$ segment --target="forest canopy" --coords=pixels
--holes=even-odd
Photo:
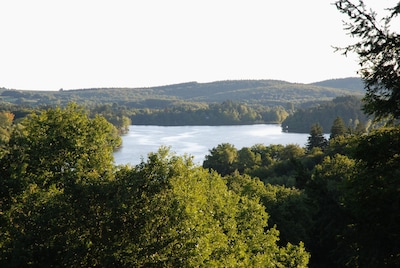
[[[1,166],[0,233],[0,263],[2,267],[41,266],[61,266],[84,267],[99,266],[137,267],[146,266],[181,267],[215,266],[242,267],[306,267],[310,256],[301,242],[278,245],[279,233],[275,226],[268,225],[268,214],[259,200],[229,190],[225,181],[219,174],[195,165],[190,157],[175,156],[165,148],[149,155],[147,160],[134,167],[113,165],[112,149],[120,144],[115,128],[102,117],[89,118],[81,108],[73,103],[64,108],[51,108],[25,118],[11,134],[0,161]]]

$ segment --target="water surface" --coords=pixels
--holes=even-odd
[[[232,144],[238,149],[245,147],[250,147],[256,144],[263,144],[267,145],[274,144],[297,144],[301,146],[305,146],[309,134],[289,133],[282,132],[280,125],[274,124],[259,124],[255,125],[219,126],[155,126],[131,125],[128,133],[122,137],[123,141],[122,147],[114,154],[115,164],[130,164],[134,165],[140,163],[142,158],[146,159],[148,153],[157,151],[160,146],[170,146],[172,151],[179,155],[188,154],[193,156],[196,163],[202,164],[205,155],[209,154],[209,150],[222,143],[228,143]]]

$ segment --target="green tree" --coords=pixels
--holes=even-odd
[[[358,173],[346,180],[344,187],[344,198],[343,203],[347,207],[352,218],[348,225],[352,228],[345,234],[346,242],[353,249],[351,258],[349,259],[354,267],[364,267],[368,266],[379,267],[398,267],[400,263],[400,205],[400,185],[399,181],[400,171],[400,127],[394,128],[384,128],[378,129],[365,136],[361,136],[354,155],[358,159],[357,166]]]
[[[238,155],[237,157],[236,164],[235,162],[236,167],[240,173],[243,173],[247,170],[255,168],[261,165],[261,155],[257,153],[252,151],[250,148],[244,147],[238,151]]]
[[[107,243],[101,240],[109,234],[103,224],[110,212],[104,204],[109,191],[101,191],[113,178],[113,148],[121,143],[114,127],[103,118],[97,117],[90,119],[83,109],[74,104],[69,104],[65,109],[53,108],[31,115],[23,120],[19,128],[14,130],[10,138],[8,152],[0,161],[2,170],[0,210],[1,210],[0,245],[1,251],[0,264],[14,267],[19,267],[28,265],[39,266],[96,266],[101,260],[105,263]]]
[[[348,0],[340,0],[335,2],[337,9],[348,16],[350,22],[345,23],[345,30],[349,32],[352,37],[359,38],[357,42],[344,48],[344,54],[351,52],[357,53],[359,57],[359,63],[361,67],[360,74],[365,83],[366,89],[364,111],[368,114],[373,115],[378,119],[389,117],[396,119],[400,119],[400,67],[399,63],[400,53],[400,38],[399,34],[391,30],[391,26],[397,22],[393,19],[398,16],[400,12],[400,3],[397,3],[383,19],[383,26],[378,22],[376,12],[368,10],[363,1],[360,0],[358,4],[354,4]]]
[[[120,262],[126,266],[201,267],[306,267],[309,257],[302,244],[298,246],[290,245],[281,248],[277,246],[278,232],[275,228],[267,228],[267,221],[268,217],[263,206],[255,199],[240,195],[229,190],[221,176],[215,172],[210,172],[193,164],[191,158],[174,156],[162,147],[156,154],[150,154],[149,158],[134,169],[126,172],[124,176],[129,178],[126,185],[120,189],[131,189],[131,202],[124,202],[127,206],[122,215],[127,223],[132,222],[130,228],[125,229],[117,255]]]
[[[234,145],[227,143],[222,143],[210,150],[210,154],[205,156],[205,159],[203,163],[203,167],[208,169],[212,169],[216,171],[222,175],[226,175],[232,173],[235,169],[234,163],[236,162],[238,152]]]
[[[315,166],[312,176],[306,187],[306,192],[310,200],[315,208],[313,212],[313,225],[310,240],[308,247],[313,251],[313,257],[311,263],[313,267],[336,267],[344,266],[348,259],[350,250],[346,244],[342,242],[344,234],[349,223],[349,217],[343,202],[343,189],[345,182],[356,173],[356,161],[340,154],[337,154],[332,157],[328,156],[323,159],[322,163]]]
[[[8,142],[11,134],[13,121],[14,119],[14,114],[13,114],[9,112],[0,112],[0,158],[2,157],[5,152],[7,145]]]
[[[242,175],[235,173],[225,177],[229,189],[238,194],[243,195],[255,200],[259,200],[264,205],[269,216],[269,221],[270,225],[276,225],[280,233],[280,238],[279,245],[287,245],[287,243],[298,244],[299,242],[303,242],[307,245],[309,241],[310,229],[312,226],[311,216],[312,218],[311,208],[308,203],[308,199],[304,192],[297,189],[277,185],[265,184],[257,178],[252,178],[247,175]]]
[[[318,124],[313,124],[310,130],[310,135],[308,138],[308,142],[306,146],[308,151],[310,151],[314,148],[318,148],[323,149],[327,146],[327,141],[323,133],[323,128]]]
[[[104,174],[113,170],[113,149],[122,142],[115,128],[102,117],[89,118],[83,109],[73,103],[64,108],[53,108],[43,111],[39,114],[32,114],[21,123],[22,127],[13,132],[10,141],[10,152],[6,159],[9,171],[12,176],[20,180],[24,178],[30,183],[37,183],[44,186],[56,183],[62,187],[80,180],[89,178],[100,179]]]
[[[284,160],[290,160],[302,157],[303,155],[304,157],[305,152],[304,148],[301,147],[297,144],[287,144],[282,150],[281,155],[281,159]]]
[[[45,189],[36,184],[32,184],[17,198],[9,210],[5,211],[3,221],[0,228],[1,232],[0,251],[0,266],[5,267],[24,267],[28,266],[41,267],[49,267],[66,266],[70,267],[119,266],[113,255],[115,251],[115,244],[114,239],[118,239],[120,232],[117,217],[112,217],[117,206],[112,206],[116,199],[115,190],[115,185],[111,184],[112,179],[103,177],[101,181],[92,182],[91,185],[79,183],[74,186],[74,191],[59,189],[55,184]]]
[[[345,124],[342,118],[341,117],[337,117],[334,121],[331,128],[330,139],[336,138],[338,136],[345,135],[347,131]]]

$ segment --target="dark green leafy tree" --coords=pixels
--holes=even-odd
[[[20,179],[25,177],[28,183],[36,183],[44,186],[56,183],[61,187],[80,180],[89,178],[100,179],[104,173],[112,172],[113,162],[113,149],[121,144],[121,140],[115,128],[102,117],[89,118],[83,109],[73,103],[64,108],[52,108],[37,114],[32,114],[21,123],[21,127],[14,131],[10,140],[11,151],[5,159],[8,163],[10,172]]]
[[[340,154],[337,154],[332,157],[328,156],[323,159],[322,163],[315,166],[311,179],[308,183],[305,191],[314,207],[313,214],[313,225],[310,240],[308,246],[313,251],[313,257],[311,263],[313,267],[341,267],[345,265],[351,253],[347,244],[343,243],[343,235],[346,231],[347,226],[349,222],[349,216],[343,204],[343,186],[349,178],[351,178],[356,172],[356,161]]]
[[[235,162],[236,167],[240,173],[244,173],[247,170],[256,168],[261,165],[261,155],[253,151],[249,148],[248,147],[244,147],[238,151],[238,155],[237,157],[236,164]]]
[[[23,120],[20,127],[11,134],[8,153],[0,160],[1,167],[0,232],[0,264],[12,267],[35,266],[95,266],[106,257],[103,238],[107,237],[109,228],[104,228],[103,223],[109,212],[103,204],[107,199],[108,191],[102,192],[102,184],[107,185],[113,176],[113,148],[120,144],[120,139],[116,134],[116,129],[102,117],[90,119],[82,109],[74,104],[70,104],[65,108],[52,108],[30,116]]]
[[[309,240],[309,232],[312,225],[310,207],[306,196],[304,192],[297,189],[277,185],[265,184],[257,178],[252,178],[247,175],[242,175],[238,173],[233,174],[225,177],[229,189],[239,194],[255,200],[259,199],[266,208],[269,218],[269,223],[272,225],[276,225],[280,232],[280,238],[279,245],[285,245],[288,243],[297,244],[302,241],[308,244]]]
[[[362,136],[356,149],[355,153],[355,157],[360,160],[357,164],[358,172],[355,176],[351,176],[345,183],[343,204],[348,208],[352,217],[349,225],[351,228],[349,232],[345,233],[346,243],[353,249],[350,261],[353,267],[364,267],[368,266],[379,267],[396,267],[400,266],[400,186],[400,159],[399,155],[400,149],[400,127],[394,128],[385,128],[377,129],[367,136]]]
[[[287,144],[282,150],[280,158],[283,160],[292,160],[304,156],[305,152],[304,148],[301,147],[297,144]]]
[[[334,139],[330,139],[329,142],[328,146],[325,151],[326,155],[333,157],[334,155],[339,154],[351,157],[353,157],[355,148],[356,148],[358,141],[358,135],[347,135],[345,136],[338,136]]]
[[[323,128],[318,124],[313,124],[310,130],[310,136],[308,137],[308,141],[306,146],[308,151],[310,151],[315,148],[317,148],[324,149],[327,145],[327,141],[325,137],[324,138]]]
[[[222,175],[226,175],[231,173],[236,169],[234,164],[237,158],[238,152],[234,145],[227,143],[222,143],[210,150],[210,154],[205,156],[205,159],[203,163],[203,167],[208,169],[212,169],[216,171]]]
[[[393,8],[389,9],[390,13],[385,16],[382,21],[378,21],[376,13],[368,9],[362,0],[355,4],[348,0],[340,0],[335,2],[337,9],[348,16],[349,22],[345,22],[345,30],[352,36],[360,40],[353,44],[343,48],[344,54],[351,52],[358,54],[360,67],[361,67],[360,74],[365,83],[367,92],[364,98],[364,110],[368,115],[373,115],[378,119],[388,118],[396,119],[400,119],[400,66],[399,62],[400,56],[400,35],[392,30],[392,26],[399,22],[395,20],[400,12],[400,2],[396,4]]]
[[[2,157],[5,152],[11,133],[13,121],[14,119],[14,114],[13,114],[9,112],[3,112],[0,112],[0,158]]]

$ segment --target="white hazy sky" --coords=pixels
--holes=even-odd
[[[101,87],[134,87],[155,86],[192,81],[205,82],[240,79],[277,79],[293,82],[309,83],[334,78],[357,76],[358,65],[356,56],[346,57],[334,52],[333,46],[343,46],[352,42],[343,29],[342,20],[347,18],[338,12],[330,0],[281,0],[277,1],[259,0],[203,0],[199,1],[183,0],[108,0],[70,0],[66,1],[48,0],[0,0],[0,87],[19,89],[50,90]],[[375,9],[394,6],[397,0],[364,0]]]

